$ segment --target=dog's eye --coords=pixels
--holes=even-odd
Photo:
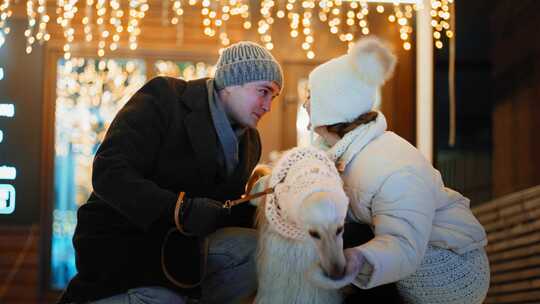
[[[338,227],[338,228],[336,232],[336,235],[338,235],[342,233],[343,231],[343,226],[342,226]]]
[[[312,237],[316,239],[320,239],[320,237],[319,233],[313,230],[309,230],[309,235]]]

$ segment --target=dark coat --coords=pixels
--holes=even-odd
[[[172,78],[159,77],[151,80],[138,91],[117,114],[96,154],[93,165],[93,191],[87,203],[79,208],[77,225],[73,241],[76,253],[77,275],[73,277],[60,302],[79,302],[107,297],[141,286],[165,286],[183,294],[197,295],[201,291],[197,288],[181,289],[174,285],[164,276],[161,265],[161,250],[166,233],[173,227],[173,209],[180,191],[185,191],[188,197],[206,197],[221,201],[239,198],[252,170],[260,159],[261,151],[259,133],[254,129],[249,129],[239,142],[240,162],[235,172],[226,179],[225,169],[218,164],[219,142],[210,114],[206,78],[188,82]],[[182,282],[193,283],[200,279],[200,239],[183,236],[177,232],[166,245],[167,256],[174,257],[166,269]],[[233,208],[225,226],[252,226],[253,207],[243,204]]]

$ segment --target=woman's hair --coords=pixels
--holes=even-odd
[[[339,123],[327,126],[328,131],[337,135],[341,138],[346,134],[361,125],[366,124],[375,120],[378,116],[378,112],[374,111],[370,111],[359,116],[354,120],[350,122]]]

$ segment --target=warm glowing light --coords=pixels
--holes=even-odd
[[[410,50],[411,48],[411,44],[408,42],[404,42],[403,44],[403,48],[406,50]]]
[[[244,30],[250,30],[254,25],[265,47],[275,47],[274,43],[270,37],[277,18],[286,20],[289,25],[289,34],[293,39],[303,34],[305,43],[309,44],[305,55],[317,38],[316,32],[321,28],[316,22],[322,22],[336,38],[348,44],[357,36],[370,34],[371,30],[368,26],[370,12],[388,13],[387,21],[398,24],[399,35],[405,50],[413,46],[408,41],[413,35],[414,11],[427,9],[432,18],[431,22],[435,46],[440,49],[447,39],[453,39],[455,35],[451,20],[451,6],[454,0],[431,0],[427,6],[420,0],[294,0],[279,1],[273,0],[250,1],[244,0],[187,0],[163,0],[161,14],[164,25],[169,24],[176,25],[178,39],[184,25],[183,15],[189,10],[195,10],[201,16],[202,30],[206,36],[219,38],[221,45],[225,46],[231,44],[227,23],[239,17]],[[130,0],[125,2],[118,0],[57,0],[55,16],[47,14],[47,0],[25,0],[26,6],[27,26],[24,32],[26,43],[26,52],[30,54],[36,43],[41,43],[49,40],[51,36],[47,31],[47,25],[50,20],[56,21],[64,37],[64,53],[72,52],[72,44],[81,41],[91,42],[95,35],[104,42],[97,51],[104,56],[106,50],[116,51],[120,46],[119,35],[126,30],[129,49],[133,50],[137,48],[139,36],[143,30],[142,21],[152,6],[159,5],[160,1],[151,3],[147,0]],[[16,0],[0,0],[0,47],[5,40],[3,35],[9,32],[6,22],[11,13],[9,3]],[[75,20],[80,20],[82,35],[75,35]],[[250,13],[257,10],[257,18]],[[64,56],[70,58],[71,54]]]

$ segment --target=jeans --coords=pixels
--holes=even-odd
[[[209,236],[209,248],[206,275],[202,285],[202,298],[197,302],[202,304],[221,303],[238,303],[255,293],[257,286],[255,259],[255,253],[257,241],[256,231],[253,229],[234,227],[219,230]],[[158,286],[149,286],[131,289],[124,293],[90,303],[88,304],[187,304],[193,301],[168,289]]]

